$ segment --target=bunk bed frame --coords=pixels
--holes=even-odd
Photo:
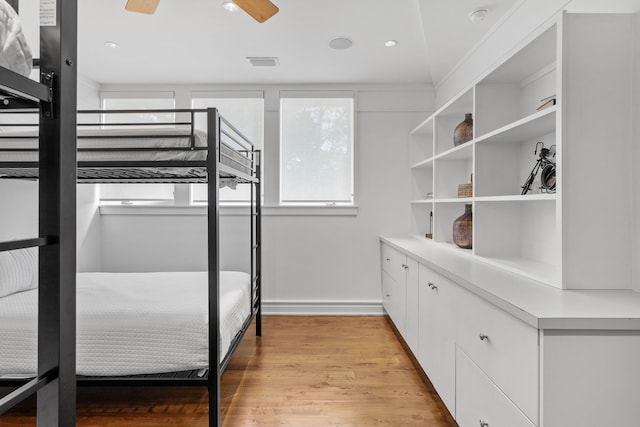
[[[4,97],[3,108],[38,108],[40,113],[39,128],[41,150],[39,152],[39,237],[0,243],[0,251],[32,247],[39,247],[39,268],[38,369],[37,376],[0,400],[0,414],[36,392],[38,425],[57,426],[74,426],[76,418],[75,338],[76,210],[76,154],[75,150],[77,81],[76,59],[77,55],[77,0],[56,0],[54,24],[40,26],[40,58],[41,84],[0,66],[0,92]],[[17,1],[11,1],[11,5],[17,10]]]
[[[45,84],[38,84],[8,70],[0,69],[0,93],[8,96],[2,109],[13,112],[31,108],[40,108],[39,162],[0,161],[0,177],[21,179],[39,179],[39,206],[40,238],[0,243],[0,251],[40,246],[39,277],[38,376],[30,381],[3,380],[0,385],[20,387],[0,400],[0,414],[15,405],[34,392],[38,391],[38,424],[75,426],[76,386],[183,386],[206,385],[209,390],[209,426],[220,426],[220,379],[251,323],[255,320],[257,337],[262,333],[261,310],[261,153],[213,108],[202,110],[144,110],[145,112],[168,113],[190,117],[190,121],[172,124],[190,125],[192,142],[194,114],[206,114],[207,126],[206,147],[189,146],[188,151],[207,150],[216,155],[207,155],[203,160],[99,160],[77,161],[77,130],[79,125],[97,125],[89,123],[78,124],[76,106],[76,72],[74,67],[76,52],[76,1],[57,0],[57,27],[41,27],[41,70]],[[209,369],[206,375],[196,371],[112,377],[85,377],[75,375],[75,305],[76,183],[118,182],[208,182],[208,253]],[[250,219],[251,223],[251,282],[250,315],[232,342],[223,360],[213,368],[211,361],[220,361],[219,319],[220,313],[219,187],[221,178],[251,185]],[[229,147],[251,160],[250,170],[239,169],[234,158],[228,154]],[[80,112],[93,115],[135,113],[141,110],[89,110]],[[222,138],[231,139],[240,149],[225,144]],[[163,173],[167,170],[184,170],[184,173]]]

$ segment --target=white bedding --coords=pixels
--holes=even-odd
[[[79,149],[91,148],[96,149],[106,148],[111,149],[129,149],[125,151],[78,151],[77,161],[188,161],[207,160],[208,150],[190,150],[191,144],[190,131],[179,129],[143,129],[79,129],[77,144]],[[24,130],[2,132],[0,139],[0,149],[23,150],[38,148],[38,131]],[[250,175],[252,164],[250,158],[222,144],[220,144],[221,162]],[[39,155],[37,151],[0,151],[0,162],[37,162]],[[207,147],[207,133],[196,129],[193,133],[194,137],[193,146],[199,148]],[[137,149],[162,149],[160,150],[130,150]],[[177,148],[172,150],[167,148]]]
[[[20,20],[18,16],[10,5],[5,0],[0,0],[0,66],[4,67],[23,75],[27,76],[31,73],[33,60],[32,56],[21,27]]]
[[[77,281],[77,373],[81,375],[108,376],[169,372],[204,368],[208,367],[207,272],[163,272],[159,273],[79,273]],[[18,376],[33,375],[37,370],[37,290],[31,290],[0,298],[0,376]],[[221,313],[221,358],[225,355],[232,340],[250,314],[250,279],[247,273],[222,271],[220,275]]]
[[[148,161],[179,160],[207,160],[207,150],[188,150],[191,144],[190,132],[178,129],[111,129],[89,130],[79,129],[78,134],[79,138],[77,142],[78,149],[91,148],[98,149],[102,148],[117,149],[128,148],[157,149],[176,148],[176,150],[162,151],[79,151],[78,156],[78,161],[112,161],[125,160]],[[38,131],[27,131],[3,132],[0,139],[0,149],[38,149]],[[0,153],[0,161],[38,161],[38,151],[13,151]],[[207,147],[206,133],[195,129],[194,134],[195,147]]]

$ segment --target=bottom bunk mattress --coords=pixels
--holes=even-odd
[[[77,374],[92,376],[115,376],[159,373],[208,368],[208,272],[156,272],[151,273],[78,273],[77,278]],[[37,370],[37,316],[38,290],[33,289],[0,298],[0,376],[7,377],[32,376]],[[250,315],[250,276],[242,272],[222,271],[220,275],[220,322],[221,360],[227,352],[231,342]]]

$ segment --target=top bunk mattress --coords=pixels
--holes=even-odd
[[[116,376],[161,373],[208,368],[208,272],[155,272],[151,273],[77,273],[77,374],[92,376]],[[38,290],[29,290],[0,298],[0,376],[7,377],[34,376],[37,365],[37,320]],[[220,318],[221,360],[227,352],[231,342],[250,315],[251,292],[249,275],[243,272],[221,271],[220,276]]]
[[[136,167],[135,162],[177,161],[181,162],[198,161],[206,161],[208,153],[207,144],[207,133],[196,129],[192,134],[189,130],[175,129],[80,129],[77,134],[78,162],[117,162],[123,167]],[[0,162],[38,162],[38,131],[0,132]],[[220,147],[220,162],[240,172],[250,175],[252,170],[252,159],[244,153],[238,151],[221,142]]]

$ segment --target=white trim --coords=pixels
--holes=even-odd
[[[342,99],[342,98],[349,99],[355,99],[356,90],[333,90],[329,89],[313,90],[289,90],[285,89],[279,91],[279,99],[300,98],[311,98],[309,99],[324,98],[331,99],[335,98]],[[354,112],[355,110],[355,104],[354,106]]]
[[[191,98],[194,99],[220,98],[241,99],[264,99],[264,90],[191,90]]]
[[[266,216],[356,216],[358,213],[358,206],[264,206],[262,213]]]
[[[124,205],[101,205],[99,208],[100,215],[143,215],[152,216],[156,215],[175,216],[207,216],[207,204],[200,205],[180,206],[169,204],[158,204],[154,205],[146,204],[126,204]],[[297,206],[293,207],[273,206],[263,207],[262,216],[356,216],[358,213],[358,206]],[[249,205],[237,205],[235,206],[220,206],[220,216],[245,216],[249,215]]]
[[[381,301],[271,301],[263,300],[262,305],[262,312],[266,315],[383,315],[384,313]]]

